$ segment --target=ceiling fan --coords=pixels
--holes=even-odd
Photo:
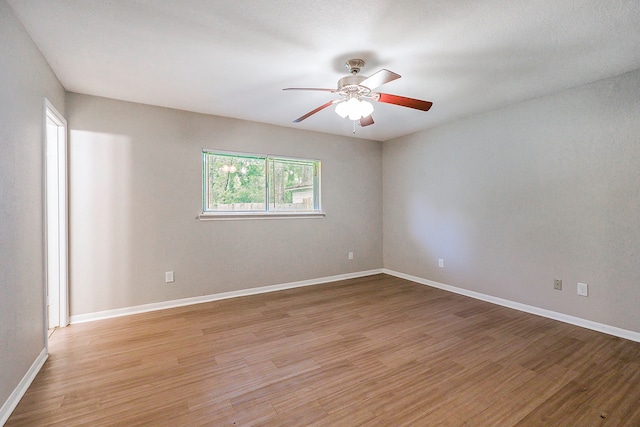
[[[309,112],[293,121],[294,123],[298,123],[316,113],[336,103],[336,114],[354,121],[354,134],[356,121],[363,127],[375,124],[372,115],[374,109],[369,100],[379,102],[397,105],[424,111],[428,111],[432,107],[432,102],[372,91],[377,88],[401,77],[400,75],[385,69],[379,71],[368,77],[358,74],[361,68],[364,67],[365,61],[361,59],[350,59],[344,64],[351,74],[338,80],[337,89],[313,88],[286,88],[282,90],[306,90],[331,92],[340,95],[340,99],[330,101]]]

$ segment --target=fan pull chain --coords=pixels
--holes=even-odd
[[[353,122],[353,134],[356,134],[356,122],[355,120],[351,121]]]

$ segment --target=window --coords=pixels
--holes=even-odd
[[[203,215],[246,216],[262,214],[266,216],[289,216],[297,214],[320,214],[320,161],[277,157],[203,150]]]

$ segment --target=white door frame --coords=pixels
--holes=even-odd
[[[43,137],[44,141],[44,181],[45,265],[45,331],[52,327],[63,327],[69,325],[68,282],[68,213],[67,190],[67,122],[46,97],[44,103]]]

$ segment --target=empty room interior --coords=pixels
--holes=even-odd
[[[449,1],[295,1],[0,0],[0,422],[8,426],[145,425],[397,425],[640,425],[640,3],[636,0]]]

